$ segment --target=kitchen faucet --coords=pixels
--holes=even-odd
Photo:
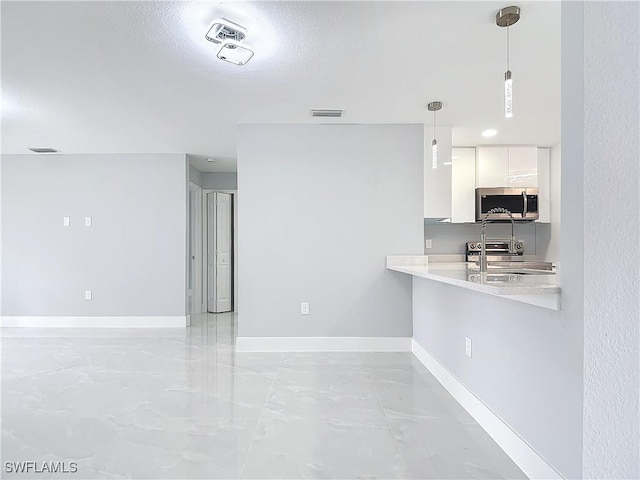
[[[488,219],[489,215],[496,213],[504,213],[508,214],[511,221],[511,235],[509,245],[509,253],[513,254],[516,253],[514,231],[514,220],[511,212],[504,208],[500,207],[496,207],[489,210],[484,216],[482,222],[481,244],[480,261],[479,259],[481,273],[486,273],[487,269],[486,240],[486,224],[492,220]]]

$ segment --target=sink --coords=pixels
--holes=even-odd
[[[496,269],[495,272],[497,273],[492,273],[495,271],[490,269],[492,274],[518,275],[555,275],[555,272],[548,270],[540,270],[534,269],[524,270]]]
[[[554,265],[550,262],[534,261],[514,260],[509,261],[488,261],[488,268],[494,268],[514,270],[531,270],[552,271]]]

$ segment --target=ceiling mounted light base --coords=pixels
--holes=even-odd
[[[208,31],[205,36],[206,39],[216,44],[221,44],[228,40],[242,41],[246,37],[247,29],[226,19],[215,19],[212,23]]]
[[[222,43],[217,53],[217,57],[220,59],[236,65],[245,65],[254,54],[253,50],[237,41],[233,40],[228,40]]]
[[[341,109],[310,109],[310,113],[312,117],[331,118],[342,118],[344,111]]]
[[[508,27],[518,22],[520,18],[520,7],[516,6],[509,6],[501,9],[496,13],[496,24],[500,27]]]
[[[35,153],[42,154],[46,154],[61,153],[60,151],[50,147],[32,147],[28,149]]]
[[[430,102],[427,107],[429,111],[437,111],[441,109],[442,107],[442,102],[438,101],[433,101],[435,102]]]

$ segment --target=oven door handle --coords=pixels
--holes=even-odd
[[[524,191],[522,192],[523,200],[523,208],[522,217],[525,218],[528,210],[528,200],[527,196],[526,191]]]

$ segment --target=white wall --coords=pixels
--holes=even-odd
[[[582,400],[581,319],[573,317],[571,309],[558,312],[415,277],[413,288],[414,340],[431,354],[555,468],[569,478],[579,478],[582,452],[581,447]],[[465,336],[472,339],[473,355],[471,359],[465,356]]]
[[[240,125],[238,135],[240,294],[239,333],[242,337],[266,336],[271,337],[317,336],[394,337],[411,336],[411,289],[408,276],[385,270],[385,256],[391,254],[421,254],[423,250],[423,125]],[[311,315],[300,316],[301,301],[310,301]]]
[[[186,190],[187,168],[185,156],[176,154],[132,155],[6,155],[2,155],[2,316],[185,316],[186,228]],[[83,227],[84,216],[92,216],[93,227]],[[84,301],[84,291],[90,289],[93,293],[93,301]],[[63,216],[71,216],[71,227],[63,227]]]
[[[639,95],[640,61],[640,2],[584,2],[584,105],[582,126],[584,139],[584,252],[584,455],[583,474],[585,478],[640,478],[640,326],[639,283],[640,262],[637,244],[640,237],[639,193],[640,177],[640,99]],[[610,245],[613,241],[616,251],[629,253],[624,255],[611,255]],[[568,219],[563,208],[563,223]],[[563,163],[567,159],[563,149]]]
[[[203,176],[203,172],[202,172],[191,165],[189,165],[188,173],[189,175],[189,180],[197,185],[201,186],[203,185],[203,181],[202,176]]]
[[[201,177],[202,181],[201,186],[206,189],[223,190],[237,190],[237,172],[203,172]]]

